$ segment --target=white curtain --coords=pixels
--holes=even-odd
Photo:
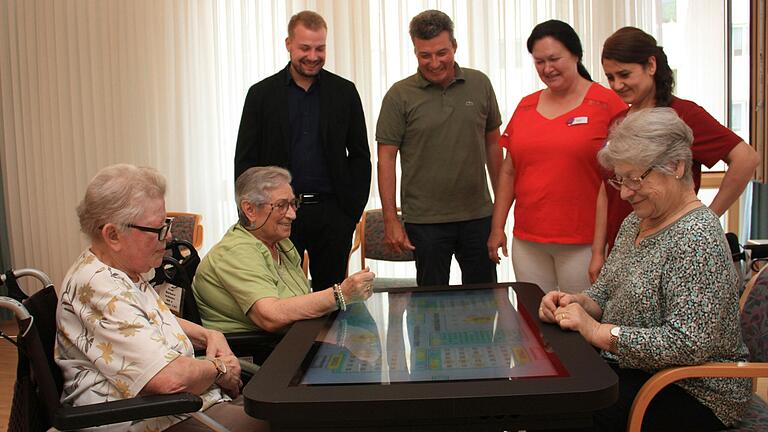
[[[233,190],[233,154],[244,96],[249,86],[282,68],[288,59],[284,46],[288,18],[301,9],[314,9],[324,16],[329,24],[327,68],[355,82],[363,100],[375,170],[374,130],[384,92],[395,82],[415,72],[416,64],[407,30],[410,18],[429,7],[443,10],[455,19],[459,64],[485,71],[493,82],[505,122],[522,96],[541,87],[524,44],[534,24],[555,17],[573,24],[585,45],[585,64],[596,80],[602,80],[598,55],[603,40],[619,26],[636,25],[656,33],[658,0],[425,1],[353,0],[280,1],[212,0],[0,0],[0,141],[0,159],[13,266],[42,268],[59,284],[70,264],[88,243],[79,232],[74,210],[90,178],[101,168],[112,163],[125,162],[157,167],[168,178],[167,209],[202,213],[206,232],[203,253],[209,249],[236,218]],[[380,275],[414,274],[413,265],[371,265]],[[499,280],[513,280],[508,259],[499,269]],[[375,175],[368,207],[379,207]]]

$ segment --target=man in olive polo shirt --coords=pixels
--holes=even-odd
[[[416,260],[418,285],[448,285],[451,259],[454,254],[461,268],[463,283],[496,282],[495,264],[489,259],[486,244],[490,231],[492,204],[487,185],[486,165],[494,188],[503,155],[498,143],[501,118],[494,91],[488,77],[479,71],[459,67],[454,60],[457,44],[453,34],[453,22],[445,13],[430,9],[414,17],[410,24],[410,33],[418,63],[417,73],[393,85],[384,98],[377,126],[379,188],[385,222],[385,241],[394,251],[413,250]],[[395,160],[400,152],[402,174],[401,199],[404,229],[397,218],[395,194],[396,187]]]

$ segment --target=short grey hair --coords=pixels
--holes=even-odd
[[[164,198],[166,190],[166,180],[156,169],[149,167],[141,167],[129,164],[116,164],[101,169],[88,184],[84,197],[76,208],[81,230],[93,241],[101,239],[100,230],[107,223],[117,224],[122,231],[142,216],[145,209],[144,204],[146,200]]]
[[[271,196],[271,192],[275,189],[283,185],[290,184],[292,178],[289,170],[274,166],[267,166],[265,167],[252,167],[248,169],[239,176],[235,183],[236,204],[237,204],[239,222],[244,226],[249,226],[250,222],[241,207],[243,201],[258,205],[269,203]]]
[[[676,162],[683,161],[685,168],[682,180],[692,184],[692,158],[691,145],[693,141],[692,131],[673,109],[665,107],[659,107],[639,110],[630,114],[622,121],[611,129],[606,145],[599,151],[597,157],[600,164],[606,169],[613,170],[617,163],[623,163],[643,167],[655,167],[660,171],[673,176]]]
[[[450,42],[455,48],[456,42],[454,35],[454,24],[450,17],[442,11],[436,10],[426,10],[415,16],[411,21],[409,27],[409,33],[412,40],[416,38],[424,40],[429,40],[434,38],[444,31],[448,32]]]

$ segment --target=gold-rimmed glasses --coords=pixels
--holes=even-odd
[[[634,178],[622,178],[618,176],[608,179],[608,182],[611,186],[620,191],[623,186],[633,191],[637,191],[641,189],[643,180],[649,175],[654,168],[654,166],[651,166],[644,172],[638,177]]]
[[[279,215],[285,215],[289,207],[296,211],[300,208],[301,204],[301,199],[299,198],[289,199],[282,199],[272,203],[267,203],[264,205],[270,205],[272,210],[272,211],[277,210]]]

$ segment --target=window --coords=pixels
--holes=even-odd
[[[677,0],[661,0],[661,10],[662,22],[664,23],[677,22]]]
[[[730,105],[730,128],[735,132],[741,136],[743,136],[743,132],[747,132],[744,129],[744,125],[747,124],[746,113],[746,102],[735,102]]]
[[[724,19],[727,27],[723,33],[730,35],[730,51],[726,43],[723,50],[724,79],[727,83],[727,89],[723,89],[722,107],[728,107],[728,114],[727,118],[718,117],[715,112],[710,111],[716,118],[747,141],[749,137],[749,112],[747,108],[750,94],[750,74],[749,53],[747,37],[749,33],[749,2],[745,0],[736,0],[727,3],[731,7],[729,14],[723,7]],[[703,202],[708,203],[713,199],[722,181],[727,166],[723,162],[719,162],[710,169],[703,168],[705,172],[702,181],[702,188],[699,193]],[[739,204],[737,201],[721,219],[726,231],[739,232]],[[709,111],[711,107],[704,106]]]
[[[726,11],[721,2],[713,1],[693,4],[689,2],[661,1],[662,22],[655,34],[657,40],[667,55],[675,80],[675,95],[684,99],[689,99],[700,105],[722,124],[727,124],[726,110],[728,106],[726,99],[727,92],[724,85],[717,86],[718,83],[726,83],[727,71],[726,37],[723,31],[698,32],[699,28],[723,29],[726,18]],[[727,166],[720,161],[713,168],[701,167],[705,171],[723,172]],[[698,35],[693,42],[689,37],[693,34]],[[653,32],[652,27],[645,30]]]
[[[739,57],[744,55],[746,51],[744,34],[745,30],[744,26],[740,25],[734,25],[731,30],[731,39],[732,49],[731,53],[732,57]]]
[[[682,98],[691,100],[700,105],[716,119],[733,130],[743,138],[747,139],[749,128],[747,102],[749,98],[749,53],[746,39],[749,32],[749,0],[734,0],[730,2],[700,2],[661,0],[660,5],[661,22],[658,29],[645,29],[654,32],[668,57],[675,76],[675,94]],[[702,167],[704,173],[699,197],[708,205],[717,193],[727,167],[724,162],[719,162],[711,168]],[[724,222],[727,230],[734,230],[738,221],[726,215]],[[712,31],[700,32],[700,28],[708,28]],[[690,39],[691,34],[696,34],[695,42]],[[733,216],[737,212],[728,212]]]

